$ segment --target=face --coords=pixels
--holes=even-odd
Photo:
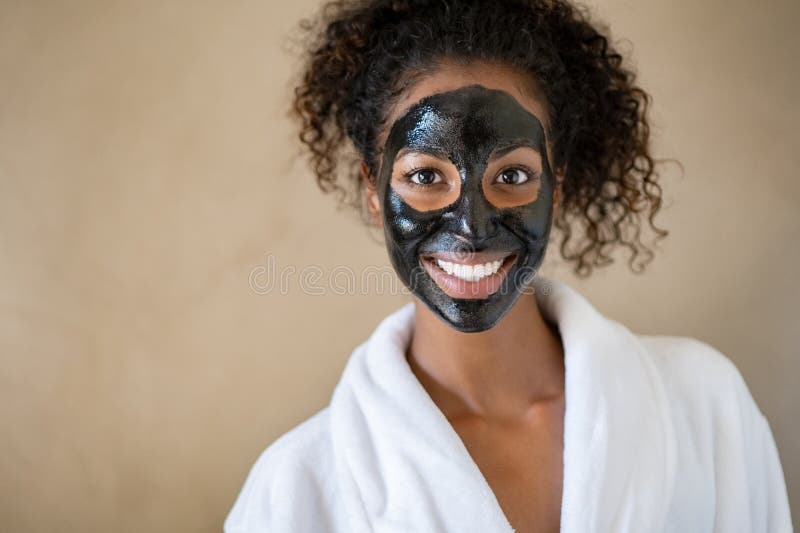
[[[450,326],[462,332],[482,332],[497,324],[531,283],[544,258],[552,219],[555,179],[549,163],[544,123],[537,114],[544,106],[535,106],[512,84],[506,88],[494,82],[487,86],[467,78],[460,84],[450,76],[451,86],[439,86],[420,96],[420,88],[392,118],[385,139],[375,191],[384,228],[390,259],[401,280],[421,301]]]

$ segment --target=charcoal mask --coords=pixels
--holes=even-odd
[[[394,122],[387,137],[377,178],[377,187],[390,259],[401,281],[438,316],[452,327],[461,332],[480,332],[494,327],[529,287],[544,258],[552,221],[554,177],[547,159],[544,130],[538,118],[524,108],[508,93],[475,85],[448,92],[434,94],[419,101]],[[458,199],[443,208],[421,211],[408,204],[392,185],[393,166],[399,152],[405,149],[446,157],[457,169],[461,180]],[[424,268],[421,257],[439,252],[465,254],[482,252],[504,254],[504,276],[498,290],[484,298],[455,298],[447,294]],[[528,203],[511,207],[497,207],[489,201],[483,189],[484,176],[492,154],[515,147],[528,147],[539,153],[542,163],[538,195]]]

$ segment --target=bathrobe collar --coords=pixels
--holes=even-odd
[[[512,528],[486,480],[456,432],[412,372],[405,355],[413,328],[414,304],[408,304],[382,321],[371,337],[353,353],[331,400],[331,427],[337,471],[344,506],[355,531],[361,528],[377,531],[458,531],[513,532]],[[622,325],[601,315],[588,301],[566,284],[540,277],[535,296],[544,318],[558,326],[565,353],[565,378],[564,463],[561,532],[587,533],[597,531],[658,531],[663,526],[673,486],[676,457],[675,438],[664,387],[638,339]]]

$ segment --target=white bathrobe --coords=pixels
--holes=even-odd
[[[779,457],[768,422],[759,410],[738,370],[726,357],[708,345],[687,337],[637,336],[617,322],[606,318],[567,284],[547,279],[548,293],[539,289],[536,296],[545,319],[558,324],[565,353],[565,394],[563,498],[561,508],[561,531],[572,533],[615,532],[645,533],[760,532],[792,532],[787,494]],[[329,405],[272,443],[257,461],[225,523],[226,533],[424,532],[488,533],[513,531],[488,483],[451,425],[413,374],[404,355],[412,332],[414,308],[410,303],[385,319],[366,342],[353,351]]]

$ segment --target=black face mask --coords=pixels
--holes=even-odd
[[[544,131],[540,121],[523,107],[508,93],[475,85],[423,98],[393,124],[387,139],[377,184],[390,260],[403,283],[447,324],[462,332],[480,332],[495,326],[529,286],[544,257],[552,221],[554,178],[547,160]],[[420,263],[420,255],[437,252],[471,253],[483,251],[513,252],[517,255],[498,291],[484,299],[460,299],[449,296],[435,283]],[[459,198],[444,208],[419,212],[406,203],[391,186],[392,169],[398,152],[405,148],[444,155],[454,164],[462,179]],[[486,199],[482,185],[489,158],[496,150],[525,145],[541,154],[542,166],[538,196],[528,204],[505,208],[497,208]]]

